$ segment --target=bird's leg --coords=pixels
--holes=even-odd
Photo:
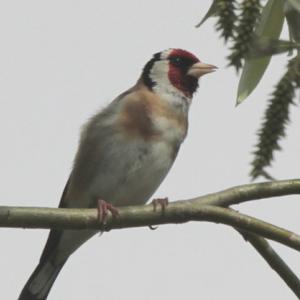
[[[166,198],[159,198],[153,199],[151,203],[153,206],[153,211],[156,212],[157,210],[157,206],[159,205],[161,206],[161,210],[163,214],[164,213],[169,202],[168,197],[164,197]],[[155,230],[159,227],[157,226],[155,226],[149,225],[149,227],[151,230]]]
[[[101,199],[100,198],[97,202],[98,218],[99,222],[104,225],[106,224],[108,215],[108,211],[110,211],[113,217],[117,217],[119,214],[119,213],[118,209],[111,204]]]
[[[157,198],[152,200],[153,210],[156,211],[157,211],[157,206],[159,205],[161,206],[161,210],[163,214],[164,213],[169,202],[168,197],[164,197],[166,198]]]

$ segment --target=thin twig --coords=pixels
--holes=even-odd
[[[259,236],[246,232],[239,232],[244,237],[246,241],[249,241],[252,245],[258,252],[266,261],[269,265],[283,280],[300,300],[300,283],[299,279],[295,274],[279,255],[275,251],[265,239]]]
[[[291,180],[286,180],[249,184],[230,188],[226,190],[201,197],[196,198],[194,199],[200,203],[227,207],[231,205],[249,201],[281,196],[285,196],[295,194],[300,194],[300,179],[293,179]],[[296,275],[270,245],[263,237],[245,232],[237,231],[246,239],[247,239],[256,250],[265,260],[270,266],[284,281],[297,296],[300,300],[300,283],[299,279]]]
[[[267,182],[256,184],[251,184],[235,187],[216,193],[196,198],[199,203],[227,207],[231,205],[253,200],[263,199],[277,196],[281,196],[295,194],[300,194],[300,179],[293,179],[290,180]],[[300,300],[300,283],[299,279],[296,275],[263,237],[256,235],[237,230],[250,243],[272,268],[285,282]]]
[[[195,200],[202,204],[216,205],[218,206],[227,207],[231,205],[238,204],[250,201],[264,199],[274,197],[291,195],[296,194],[300,194],[300,179],[289,179],[291,180],[286,180],[267,182],[250,184],[242,185],[234,187],[218,192],[195,198],[190,200],[191,201]]]

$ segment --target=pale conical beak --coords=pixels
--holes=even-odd
[[[217,67],[213,65],[207,64],[200,62],[196,62],[198,63],[193,64],[189,69],[187,73],[187,75],[192,76],[198,78],[199,78],[203,75],[216,71]]]

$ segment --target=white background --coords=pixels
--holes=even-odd
[[[256,136],[268,96],[279,78],[287,59],[286,55],[276,56],[259,87],[247,101],[236,108],[235,101],[238,79],[233,69],[227,69],[226,48],[214,30],[214,19],[210,20],[199,29],[194,27],[208,9],[211,1],[134,0],[78,1],[57,0],[47,1],[1,1],[0,18],[0,135],[1,139],[0,158],[0,205],[57,207],[62,190],[69,174],[77,145],[80,126],[97,110],[135,83],[143,66],[155,52],[171,47],[179,47],[194,52],[202,61],[219,66],[219,71],[202,79],[199,91],[195,97],[191,108],[189,134],[170,173],[154,196],[162,197],[167,196],[172,200],[188,198],[249,182],[249,164]],[[208,223],[192,223],[183,225],[162,226],[154,232],[146,228],[114,231],[91,239],[71,257],[58,278],[49,296],[49,300],[58,299],[139,299],[207,299],[292,299],[296,298],[257,253],[232,228]],[[15,300],[37,262],[47,236],[47,230],[0,229],[0,267],[1,299]],[[239,206],[239,210],[300,233],[300,198],[296,196],[255,202]],[[285,150],[277,155],[272,174],[279,179],[299,177],[299,110],[293,107],[287,137],[281,144]],[[272,243],[296,272],[300,272],[300,258],[297,252]]]

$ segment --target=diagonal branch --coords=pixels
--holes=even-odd
[[[295,194],[300,194],[300,179],[292,179],[294,180],[277,181],[246,185],[230,188],[226,190],[206,196],[196,198],[199,203],[206,204],[223,206],[224,207],[248,201],[268,198],[271,197]],[[257,251],[265,260],[269,265],[284,281],[300,300],[300,281],[296,275],[263,237],[250,233],[244,232],[237,230]]]
[[[266,261],[269,265],[282,279],[290,288],[300,300],[300,284],[299,279],[293,272],[289,267],[264,238],[250,233],[244,232],[239,231],[246,241],[249,241],[252,245],[257,251]]]
[[[268,198],[282,196],[292,195],[296,194],[300,194],[300,179],[289,179],[291,180],[286,180],[267,182],[250,184],[242,185],[230,188],[222,191],[191,199],[191,201],[195,200],[200,203],[203,204],[215,205],[225,207],[250,201]]]
[[[298,179],[268,182],[257,184],[251,184],[230,188],[226,190],[201,197],[196,198],[194,199],[200,203],[205,204],[216,205],[226,207],[231,205],[253,200],[263,199],[272,197],[296,194],[300,194],[300,180]],[[300,282],[298,278],[289,267],[264,238],[260,236],[238,230],[241,235],[251,244],[277,274],[281,277],[294,293],[300,300]]]

